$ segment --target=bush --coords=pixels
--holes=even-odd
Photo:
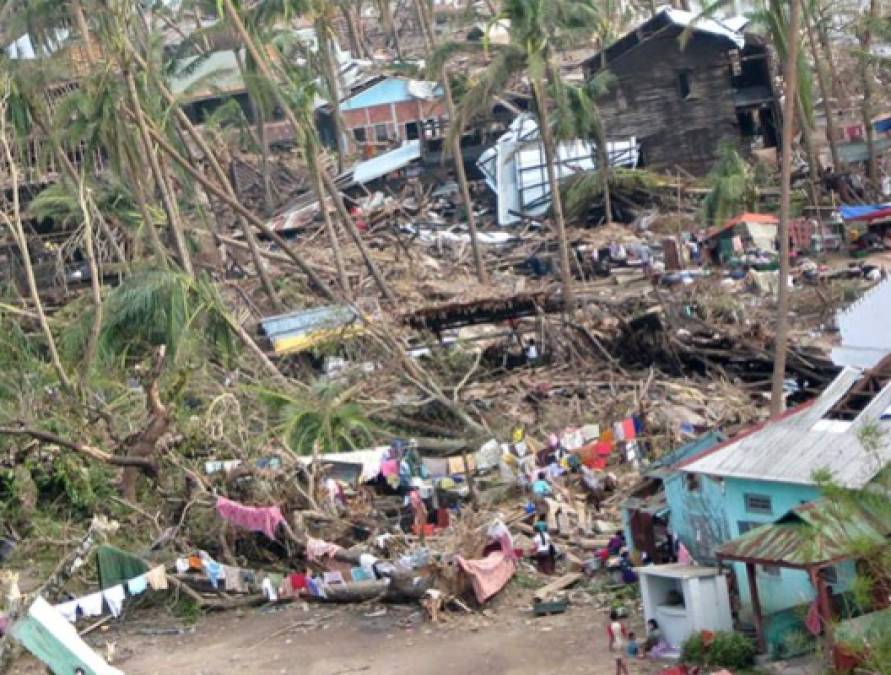
[[[694,634],[683,643],[681,658],[684,663],[706,666],[713,666],[731,669],[742,669],[753,665],[756,653],[755,645],[745,636],[735,632],[716,632],[711,639],[704,639],[701,633]]]
[[[692,635],[682,644],[681,655],[681,662],[689,664],[704,665],[706,656],[704,642],[701,633],[697,632]]]

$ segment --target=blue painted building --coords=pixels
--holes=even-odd
[[[870,371],[846,367],[819,398],[791,410],[778,419],[751,428],[733,438],[683,460],[671,474],[663,479],[670,528],[697,561],[714,564],[717,546],[761,525],[772,523],[791,510],[822,496],[821,482],[829,477],[835,485],[857,490],[867,485],[891,460],[891,376],[891,358],[886,358]],[[814,600],[814,589],[805,572],[758,565],[756,575],[771,653],[781,654],[790,632],[799,630],[808,605]],[[740,622],[751,622],[752,606],[743,563],[732,563],[737,582]],[[836,592],[848,590],[854,575],[853,563],[843,563],[830,570],[830,582]]]
[[[639,553],[647,552],[655,563],[665,562],[668,533],[668,524],[671,514],[667,499],[667,484],[679,476],[678,466],[685,460],[698,455],[725,440],[725,436],[718,431],[711,431],[688,443],[664,454],[648,466],[642,477],[641,482],[632,489],[621,507],[622,524],[629,547]]]

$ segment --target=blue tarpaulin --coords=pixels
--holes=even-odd
[[[883,119],[873,122],[873,127],[876,132],[882,133],[886,132],[891,131],[891,116],[890,116]]]
[[[876,204],[872,205],[844,205],[839,207],[839,211],[842,217],[846,221],[870,221],[880,219],[891,218],[891,204]]]

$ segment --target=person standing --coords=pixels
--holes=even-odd
[[[616,675],[630,675],[627,664],[626,653],[627,631],[625,627],[619,619],[619,614],[614,608],[610,614],[611,621],[607,628],[607,632],[609,640],[609,650],[614,654],[616,666]]]
[[[552,575],[555,571],[555,550],[548,532],[547,525],[545,521],[540,520],[535,523],[534,528],[535,529],[534,542],[536,546],[536,560],[538,569],[542,574]]]

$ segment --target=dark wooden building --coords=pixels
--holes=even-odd
[[[665,9],[582,64],[587,78],[592,78],[606,69],[613,75],[609,90],[599,103],[609,137],[635,137],[640,145],[641,167],[670,171],[678,167],[697,175],[707,174],[717,158],[722,140],[728,139],[737,144],[745,154],[777,146],[779,135],[779,109],[773,87],[768,50],[762,41],[731,26],[708,19],[695,21],[692,13],[671,9]]]

